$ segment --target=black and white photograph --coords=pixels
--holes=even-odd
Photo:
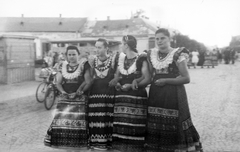
[[[240,57],[240,0],[20,0],[0,0],[0,152],[151,152],[240,152]]]

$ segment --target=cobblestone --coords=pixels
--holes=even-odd
[[[240,74],[239,67],[239,63],[236,65],[228,65],[222,64],[214,68],[194,69],[190,70],[191,78],[191,83],[185,86],[188,92],[189,104],[194,123],[201,137],[201,139],[205,152],[207,151],[211,152],[228,151],[235,152],[240,151],[240,119],[239,115],[240,103],[240,95],[238,92],[240,89]]]
[[[222,64],[213,68],[203,68],[189,69],[191,77],[191,83],[186,85],[185,86],[187,91],[190,109],[192,116],[193,122],[200,135],[203,146],[205,152],[240,152],[240,119],[239,115],[240,103],[240,96],[239,92],[240,88],[240,63],[238,62],[234,65],[228,65]],[[0,152],[61,152],[67,150],[58,150],[47,147],[43,145],[43,139],[52,120],[54,110],[47,111],[42,103],[37,102],[34,95],[38,82],[33,82],[31,87],[29,82],[26,82],[28,88],[21,86],[11,86],[14,88],[22,89],[19,93],[14,92],[15,96],[9,97],[10,96],[6,88],[10,86],[0,86],[0,123]],[[91,150],[81,150],[81,152],[98,152]]]

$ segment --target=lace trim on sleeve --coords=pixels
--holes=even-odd
[[[177,63],[179,63],[185,60],[186,60],[187,63],[189,59],[189,55],[186,53],[181,53],[177,61]]]

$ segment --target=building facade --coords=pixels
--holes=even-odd
[[[109,16],[107,20],[93,21],[87,21],[86,25],[84,26],[86,27],[82,33],[82,37],[99,37],[118,40],[121,41],[123,36],[126,35],[132,35],[136,37],[138,42],[137,49],[141,52],[145,50],[147,50],[154,47],[155,45],[154,39],[154,35],[155,31],[159,28],[153,23],[152,23],[147,19],[138,17],[136,18],[117,20],[112,20],[110,20]]]
[[[36,55],[36,59],[40,59],[43,58],[44,54],[43,53],[50,49],[48,45],[47,46],[48,40],[61,39],[66,39],[77,38],[81,37],[81,33],[87,20],[87,18],[63,18],[62,19],[61,14],[59,18],[55,18],[51,17],[47,18],[39,17],[40,18],[32,17],[0,17],[0,35],[7,34],[7,35],[11,35],[34,36],[35,38]]]
[[[132,35],[136,37],[138,41],[137,49],[141,52],[149,49],[155,46],[154,38],[154,34],[158,27],[148,19],[143,17],[134,16],[129,19],[115,20],[110,20],[110,16],[105,20],[97,20],[91,21],[86,18],[64,18],[60,16],[58,17],[51,17],[47,18],[41,17],[24,17],[22,14],[22,17],[0,17],[0,35],[4,34],[15,35],[30,36],[34,36],[35,40],[36,60],[41,59],[45,56],[44,52],[46,52],[50,50],[48,43],[49,43],[49,40],[74,39],[95,37],[96,38],[100,37],[110,39],[121,41],[122,37],[125,35]]]

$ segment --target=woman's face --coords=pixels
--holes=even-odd
[[[96,49],[96,54],[97,56],[101,56],[106,55],[108,48],[104,46],[104,42],[98,41],[97,41],[95,45]]]
[[[171,43],[170,37],[167,36],[162,33],[159,33],[155,35],[155,42],[158,47],[158,48],[162,49],[166,49],[166,48],[170,47],[170,41]]]
[[[122,47],[121,45],[122,49],[122,52],[126,54],[126,52],[128,45],[125,41],[122,41]]]
[[[78,60],[79,55],[77,51],[78,50],[73,49],[69,49],[71,50],[68,50],[67,55],[68,62],[72,63],[76,63]]]

